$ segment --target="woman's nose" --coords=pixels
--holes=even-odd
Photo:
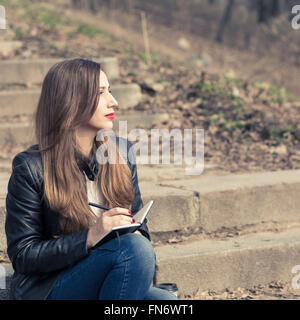
[[[110,109],[111,108],[114,107],[118,107],[118,103],[116,99],[111,95],[111,100],[109,104]]]

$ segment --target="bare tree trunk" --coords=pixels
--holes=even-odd
[[[183,1],[179,1],[178,4],[178,15],[176,15],[176,21],[178,26],[178,24],[180,25],[180,29],[185,32],[189,32],[190,30],[190,26],[189,11],[189,7],[188,9],[189,3]]]
[[[279,16],[282,10],[282,5],[281,0],[258,0],[257,7],[257,19],[258,23],[268,23],[270,19]],[[285,6],[287,5],[287,1],[285,1]]]
[[[93,13],[97,13],[98,12],[100,8],[100,4],[101,0],[89,0],[89,10],[93,12]]]
[[[223,42],[224,32],[225,34],[225,29],[229,22],[230,22],[234,6],[235,2],[235,0],[228,0],[222,19],[221,19],[219,27],[216,38],[216,41],[221,42]]]
[[[134,5],[133,0],[127,0],[127,9],[129,14],[132,14],[133,12]]]
[[[113,20],[114,18],[116,6],[116,1],[114,0],[109,0],[109,14],[111,19]]]
[[[270,0],[258,0],[258,8],[257,6],[258,12],[258,23],[266,23],[269,21],[270,15]]]
[[[272,17],[276,17],[280,15],[281,11],[281,5],[280,0],[272,0],[271,15]]]
[[[81,0],[72,0],[72,5],[74,8],[81,9],[83,8],[83,1]]]
[[[132,26],[134,22],[134,5],[133,0],[128,0],[126,1],[127,7],[128,17],[127,22],[127,26]]]

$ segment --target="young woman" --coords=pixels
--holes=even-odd
[[[6,202],[7,213],[5,227],[7,239],[7,251],[14,270],[11,286],[11,298],[23,300],[28,299],[56,300],[67,299],[132,300],[177,299],[175,295],[164,290],[151,286],[154,274],[156,258],[151,242],[146,220],[135,233],[123,235],[98,246],[93,246],[101,237],[113,227],[129,224],[134,221],[130,214],[134,215],[143,205],[139,188],[134,149],[129,141],[111,134],[113,125],[112,120],[115,109],[118,105],[111,93],[108,80],[99,63],[83,59],[71,59],[55,64],[49,71],[44,79],[35,119],[36,138],[38,143],[19,153],[14,157]],[[94,202],[112,208],[106,211],[89,206],[88,202]],[[103,145],[105,151],[99,154],[108,161],[99,162],[98,151]]]

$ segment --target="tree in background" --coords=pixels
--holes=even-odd
[[[279,16],[282,11],[282,1],[278,0],[258,0],[257,7],[257,19],[258,23],[268,23],[270,19]]]
[[[72,1],[72,5],[74,8],[81,9],[87,9],[92,11],[93,12],[98,12],[100,8],[101,4],[108,4],[111,2],[108,0],[70,0]]]
[[[221,42],[223,42],[224,35],[226,27],[229,23],[231,19],[232,15],[232,12],[234,8],[235,2],[235,0],[228,0],[225,8],[224,13],[220,22],[216,38],[216,41]]]

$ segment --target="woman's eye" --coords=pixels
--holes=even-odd
[[[101,94],[105,92],[104,91],[101,91],[97,94]],[[110,93],[113,93],[111,92],[113,91],[109,90]]]

